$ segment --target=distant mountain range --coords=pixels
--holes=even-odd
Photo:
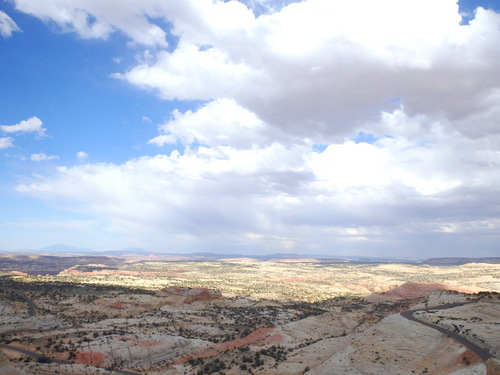
[[[442,258],[431,258],[426,260],[422,262],[422,264],[435,265],[460,265],[470,263],[483,263],[496,264],[500,264],[500,257],[480,257],[476,258],[464,257],[444,257]]]
[[[284,260],[325,263],[366,263],[376,264],[397,263],[416,264],[439,265],[460,265],[470,263],[481,263],[500,264],[500,257],[448,257],[430,258],[425,260],[419,259],[390,258],[359,256],[349,256],[327,257],[323,255],[317,255],[286,253],[280,253],[261,255],[223,254],[208,252],[180,253],[163,253],[151,251],[140,248],[128,248],[120,250],[100,251],[62,244],[56,244],[36,250],[20,250],[13,252],[0,252],[4,254],[17,255],[71,256],[100,257],[104,256],[122,258],[120,257],[148,258],[152,257],[157,260],[186,261],[210,261],[231,258],[231,259],[248,258],[264,261],[284,261]]]

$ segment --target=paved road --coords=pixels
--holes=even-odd
[[[16,351],[25,355],[31,356],[41,363],[55,363],[63,365],[69,365],[73,364],[72,362],[59,360],[51,358],[39,353],[21,348],[15,346],[4,344],[0,344],[0,349],[6,349]],[[95,366],[91,366],[97,368],[116,373],[127,375],[136,375],[141,374],[133,371],[125,370],[111,369]]]
[[[19,352],[20,353],[27,355],[36,359],[42,362],[51,363],[66,364],[70,362],[56,360],[48,357],[42,354],[28,350],[14,346],[13,346],[6,344],[0,344],[0,349],[7,349]]]
[[[51,358],[39,353],[14,346],[6,344],[0,344],[0,349],[7,349],[15,351],[31,357],[42,363],[73,364],[67,361],[58,360]],[[33,301],[23,292],[11,288],[1,287],[2,290],[7,290],[15,293],[22,297],[28,305],[29,311],[29,316],[35,316],[37,308]],[[113,370],[106,368],[94,366],[95,367],[116,373],[127,375],[137,375],[141,373],[127,370],[119,370],[115,369]],[[11,334],[21,332],[40,332],[40,330],[32,329],[22,329],[21,329],[2,332],[2,334]],[[80,326],[73,326],[71,327],[65,327],[68,328],[75,328]],[[52,329],[46,329],[42,331],[48,331]]]
[[[28,309],[29,316],[34,316],[36,313],[37,308],[33,301],[23,292],[17,290],[12,288],[4,287],[0,287],[1,290],[5,290],[10,291],[19,295],[28,305],[29,311]]]
[[[414,313],[423,311],[428,312],[431,310],[439,310],[451,308],[468,304],[475,302],[467,302],[465,303],[457,303],[425,308],[426,309],[411,310],[401,313],[402,316],[412,321],[414,321],[434,329],[438,331],[447,335],[471,350],[479,356],[485,361],[491,358],[495,358],[489,352],[463,337],[454,332],[448,330],[439,326],[426,322],[415,317]]]

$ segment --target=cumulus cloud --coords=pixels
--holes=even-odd
[[[102,3],[86,0],[73,5],[50,0],[42,5],[25,0],[15,0],[17,9],[54,22],[85,37],[104,38],[117,29],[129,36],[133,42],[166,47],[165,32],[153,21],[159,19],[171,24],[171,33],[180,39],[176,48],[149,50],[151,57],[126,71],[112,75],[140,87],[156,91],[161,98],[186,100],[197,99],[205,100],[231,98],[269,124],[303,136],[311,134],[331,140],[336,136],[349,134],[356,124],[374,120],[380,110],[391,111],[391,99],[400,98],[409,114],[441,115],[468,124],[477,118],[478,112],[492,114],[475,131],[485,134],[499,131],[493,125],[496,103],[491,97],[500,86],[498,55],[500,14],[479,7],[468,24],[463,24],[456,0],[417,0],[349,1],[313,0],[281,3],[265,1],[249,2],[200,0],[128,2],[113,1]],[[275,11],[256,17],[251,9],[257,4],[265,4]],[[471,132],[470,127],[457,125],[458,130]]]
[[[121,31],[137,45],[146,47],[135,65],[111,76],[152,92],[165,100],[196,100],[204,103],[193,109],[172,111],[170,118],[158,127],[158,135],[148,142],[157,146],[183,145],[168,155],[144,156],[119,165],[106,163],[59,167],[53,176],[36,177],[17,186],[20,192],[48,199],[71,202],[71,209],[105,220],[109,231],[156,248],[187,250],[209,250],[259,249],[341,253],[345,251],[396,254],[403,248],[430,257],[436,250],[451,256],[481,244],[484,255],[494,252],[499,241],[500,193],[500,105],[500,14],[479,7],[467,24],[463,23],[455,0],[358,0],[354,1],[326,0],[287,1],[282,7],[273,1],[152,0],[137,2],[81,0],[77,5],[47,0],[43,6],[28,0],[15,0],[17,9],[53,22],[86,38],[106,38],[111,32]],[[167,32],[178,39],[176,46],[166,46]],[[13,133],[26,126],[18,124],[1,130]],[[160,29],[161,22],[169,23],[169,30]]]
[[[260,144],[265,141],[267,137],[263,134],[265,126],[254,114],[243,108],[230,99],[220,99],[209,103],[195,111],[188,111],[185,113],[181,113],[177,110],[173,112],[173,118],[164,124],[159,126],[160,134],[148,142],[161,146],[165,144],[175,144],[179,142],[186,146],[194,144],[201,144],[206,146],[231,145],[238,148],[249,148],[253,145]]]
[[[13,125],[4,125],[0,126],[0,130],[5,133],[19,133],[36,132],[40,136],[44,136],[46,129],[42,127],[42,121],[35,116],[28,119],[29,120],[24,120],[17,124]]]
[[[292,4],[275,13],[256,18],[233,2],[205,5],[207,12],[197,14],[195,23],[184,13],[172,12],[169,16],[173,23],[175,32],[182,37],[175,51],[160,51],[150,59],[114,76],[146,89],[155,90],[162,99],[218,99],[230,97],[272,126],[283,128],[300,136],[311,134],[332,140],[331,136],[349,134],[357,124],[374,120],[380,110],[391,111],[394,98],[401,101],[410,115],[441,116],[468,124],[476,119],[478,113],[489,116],[475,130],[456,124],[459,132],[498,133],[498,127],[492,125],[497,101],[493,100],[500,86],[498,56],[500,14],[479,7],[469,25],[462,25],[456,1],[400,1],[386,0],[382,2],[311,0]],[[229,14],[234,22],[217,23],[224,14]]]
[[[6,38],[11,36],[13,32],[17,32],[21,31],[21,30],[13,20],[4,12],[0,10],[0,34],[4,37]]]
[[[436,239],[453,234],[463,236],[481,232],[491,236],[498,227],[498,213],[500,172],[498,168],[499,154],[493,151],[478,153],[478,145],[484,150],[492,150],[491,140],[483,139],[480,144],[458,133],[450,139],[440,126],[430,127],[426,142],[399,137],[382,137],[372,144],[352,141],[330,145],[321,153],[305,145],[287,146],[277,142],[266,145],[236,148],[219,142],[178,153],[135,159],[121,165],[106,164],[60,167],[52,179],[38,178],[18,186],[18,191],[49,199],[57,197],[79,203],[76,211],[104,218],[111,232],[129,235],[133,233],[146,243],[155,239],[152,245],[187,250],[195,248],[231,251],[229,247],[320,252],[328,251],[330,246],[355,249],[384,247],[386,254],[397,254],[405,239],[421,235]],[[396,120],[385,115],[380,118],[382,128],[385,122],[416,121],[403,115]],[[180,115],[169,124],[169,131],[176,131],[176,122],[198,113],[194,112]],[[435,245],[428,243],[429,251],[437,250]],[[206,105],[197,112],[208,110]],[[193,134],[191,141],[198,139]]]
[[[180,43],[179,47],[172,54],[166,51],[162,51],[158,53],[153,64],[147,62],[137,66],[123,74],[114,74],[113,77],[125,80],[131,83],[147,89],[157,89],[161,97],[166,100],[175,99],[183,100],[220,98],[224,96],[233,83],[235,78],[240,80],[242,76],[248,76],[248,82],[253,75],[249,67],[244,64],[232,62],[221,51],[214,48],[202,49],[193,44]]]

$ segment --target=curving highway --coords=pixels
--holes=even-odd
[[[7,344],[0,344],[0,349],[6,349],[18,352],[36,359],[38,361],[44,363],[55,363],[63,365],[71,365],[72,362],[54,359],[39,353],[14,346]],[[33,301],[23,292],[16,290],[12,288],[0,287],[0,289],[10,291],[15,293],[22,297],[24,301],[28,304],[28,310],[29,316],[35,316],[37,308]],[[94,366],[94,367],[115,373],[127,375],[137,375],[141,373],[133,371],[125,370],[113,369],[102,367]],[[3,335],[16,333],[21,332],[34,331],[38,332],[41,330],[27,329],[21,329],[17,330],[13,330],[2,332]],[[73,328],[72,326],[67,328]]]
[[[438,306],[430,307],[423,309],[414,310],[410,310],[401,313],[402,316],[410,320],[421,324],[434,329],[438,331],[447,335],[453,339],[471,350],[477,354],[481,358],[485,361],[491,358],[496,358],[486,350],[480,347],[474,343],[459,335],[455,332],[450,331],[444,328],[427,322],[419,319],[414,316],[414,313],[419,312],[428,312],[431,310],[439,310],[451,308],[468,304],[476,302],[466,302],[464,303],[459,303],[447,304]]]
[[[9,291],[15,293],[21,297],[28,305],[28,310],[29,316],[34,316],[36,313],[37,308],[33,301],[23,292],[17,290],[12,288],[4,287],[0,287],[1,290]]]

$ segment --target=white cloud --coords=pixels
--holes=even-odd
[[[262,150],[241,152],[223,147],[217,150],[202,148],[195,154],[178,155],[174,152],[171,156],[144,157],[121,165],[101,164],[58,169],[58,174],[53,179],[35,180],[31,183],[20,185],[17,190],[45,198],[76,202],[78,212],[101,216],[109,225],[109,231],[129,236],[138,236],[143,240],[154,237],[159,243],[192,245],[198,241],[197,235],[213,233],[219,241],[222,232],[228,229],[234,233],[234,239],[250,229],[261,230],[261,215],[266,227],[268,216],[257,211],[265,206],[261,195],[267,192],[291,191],[297,188],[294,176],[307,175],[296,166],[288,167],[298,156],[285,153],[282,146],[276,145]],[[282,159],[275,176],[273,170],[262,167],[269,158]],[[186,243],[186,236],[192,239]],[[287,186],[289,180],[293,185]]]
[[[0,10],[0,34],[4,37],[6,38],[11,36],[13,32],[17,32],[21,31],[21,30],[13,20],[4,12]]]
[[[6,133],[17,133],[34,132],[38,133],[38,136],[44,136],[46,129],[42,127],[42,121],[35,116],[28,119],[29,120],[24,120],[17,124],[13,125],[4,125],[0,126],[0,130]]]
[[[140,3],[130,0],[111,0],[104,2],[97,2],[90,0],[86,0],[70,3],[51,0],[43,3],[33,2],[29,0],[15,0],[16,8],[21,11],[37,17],[45,21],[53,22],[66,32],[75,32],[84,38],[92,38],[107,39],[112,32],[121,31],[136,43],[147,45],[167,46],[165,38],[166,33],[157,25],[151,20],[164,17],[163,9],[169,6],[163,6],[161,1],[144,1]],[[172,3],[178,3],[178,1],[172,1]],[[177,4],[170,4],[175,7]]]
[[[500,105],[500,14],[479,7],[468,25],[462,25],[456,0],[354,0],[307,0],[299,2],[245,1],[256,14],[239,2],[200,0],[93,1],[65,2],[46,0],[43,5],[27,0],[16,0],[17,8],[87,37],[106,38],[111,32],[121,31],[135,43],[146,46],[135,66],[111,76],[152,91],[165,100],[202,100],[204,104],[190,110],[172,112],[171,118],[159,126],[159,134],[149,142],[158,146],[182,144],[185,151],[134,159],[120,165],[102,163],[60,167],[54,175],[36,178],[18,185],[18,191],[50,200],[69,202],[72,210],[106,221],[108,232],[161,249],[253,249],[334,252],[339,249],[376,251],[397,254],[401,248],[438,250],[446,241],[448,249],[470,249],[480,242],[486,254],[496,250],[499,238],[491,233],[498,227],[500,196]],[[164,22],[168,22],[179,44],[166,48]],[[13,133],[29,127],[20,124],[0,129]],[[373,137],[370,142],[359,142],[359,132]],[[80,152],[77,159],[84,161],[87,155]]]
[[[13,147],[13,139],[10,137],[0,137],[0,149],[8,148]]]
[[[307,145],[288,145],[280,143],[231,145],[242,141],[239,134],[231,134],[228,146],[214,137],[206,140],[198,127],[213,120],[211,111],[220,106],[232,109],[236,119],[248,114],[232,102],[220,101],[199,108],[197,112],[178,114],[166,126],[172,137],[183,140],[189,146],[204,139],[211,147],[187,148],[183,156],[174,150],[170,156],[142,157],[123,164],[90,164],[73,167],[60,167],[54,177],[35,178],[18,186],[18,191],[43,198],[72,202],[73,209],[79,213],[98,217],[108,224],[107,231],[162,249],[191,250],[195,248],[207,250],[258,249],[326,252],[334,245],[352,249],[377,249],[379,245],[386,253],[397,254],[405,237],[451,235],[442,228],[468,228],[453,236],[484,235],[487,224],[472,226],[471,222],[494,224],[498,214],[500,171],[500,155],[491,139],[472,140],[456,132],[451,138],[444,124],[430,126],[423,137],[384,137],[372,144],[347,141],[342,144],[330,145],[320,154]],[[393,127],[420,120],[407,116],[401,108],[394,114],[381,115],[379,127],[384,128],[386,122]],[[266,125],[251,117],[250,124],[259,124],[257,133]],[[232,119],[230,115],[220,121],[222,130]],[[213,128],[208,134],[219,134]],[[250,139],[255,135],[250,126]]]
[[[490,99],[500,86],[500,68],[496,47],[500,42],[500,14],[479,8],[469,25],[462,25],[456,1],[405,1],[385,0],[381,2],[353,1],[310,0],[292,4],[273,14],[254,18],[235,3],[202,3],[206,12],[190,13],[173,11],[168,15],[174,26],[174,32],[182,37],[174,52],[162,51],[124,73],[113,75],[143,88],[156,90],[162,99],[212,99],[231,98],[269,124],[300,136],[312,135],[332,140],[332,136],[349,134],[357,124],[375,120],[379,110],[392,110],[391,99],[399,98],[410,115],[443,116],[451,120],[471,122],[477,113],[496,108],[496,101]],[[476,131],[485,133],[498,132],[498,127],[479,126]],[[230,13],[232,22],[219,22],[225,13]],[[493,112],[485,123],[496,121]]]
[[[76,157],[77,155],[77,159],[81,162],[85,161],[88,157],[88,154],[87,153],[83,151],[78,151]]]
[[[245,64],[232,62],[220,50],[213,48],[201,50],[197,46],[181,42],[176,50],[171,54],[165,51],[159,52],[153,65],[146,63],[137,66],[123,74],[114,74],[113,77],[125,80],[147,89],[158,89],[161,97],[168,100],[173,99],[189,100],[194,99],[210,99],[216,97],[223,97],[231,92],[231,87],[235,79],[239,80],[241,76],[248,77],[248,82],[254,75]]]
[[[261,144],[267,140],[264,133],[264,124],[252,113],[236,104],[233,100],[227,99],[220,99],[209,103],[195,111],[188,111],[183,114],[178,111],[174,111],[172,119],[159,127],[159,129],[162,134],[150,140],[150,142],[159,146],[166,144],[173,144],[179,142],[187,146],[197,143],[207,146],[230,145],[237,148],[249,148],[255,145]]]
[[[33,161],[39,162],[40,161],[47,161],[52,160],[59,159],[59,157],[55,155],[53,155],[49,156],[42,152],[42,153],[33,154],[30,156],[30,160]]]
[[[311,0],[299,2],[246,1],[249,7],[264,6],[275,11],[258,17],[242,3],[234,1],[190,0],[114,1],[100,2],[85,0],[69,4],[53,0],[48,0],[42,4],[26,0],[15,0],[17,9],[54,22],[85,37],[106,38],[112,31],[122,31],[134,42],[166,48],[165,33],[154,21],[170,22],[172,34],[180,38],[176,48],[149,50],[150,58],[125,72],[112,75],[140,87],[156,91],[164,99],[199,99],[206,100],[230,98],[273,127],[281,128],[300,137],[311,135],[324,138],[326,142],[351,133],[354,125],[375,120],[379,111],[391,111],[391,99],[400,98],[408,114],[441,115],[449,119],[469,123],[477,119],[477,112],[490,112],[491,116],[484,120],[487,125],[495,121],[495,101],[490,100],[492,93],[500,88],[500,67],[496,45],[500,44],[500,15],[491,10],[478,8],[468,25],[462,25],[457,0],[390,0],[374,1]],[[474,130],[456,125],[460,131],[489,133],[498,131],[498,127],[485,125]]]

